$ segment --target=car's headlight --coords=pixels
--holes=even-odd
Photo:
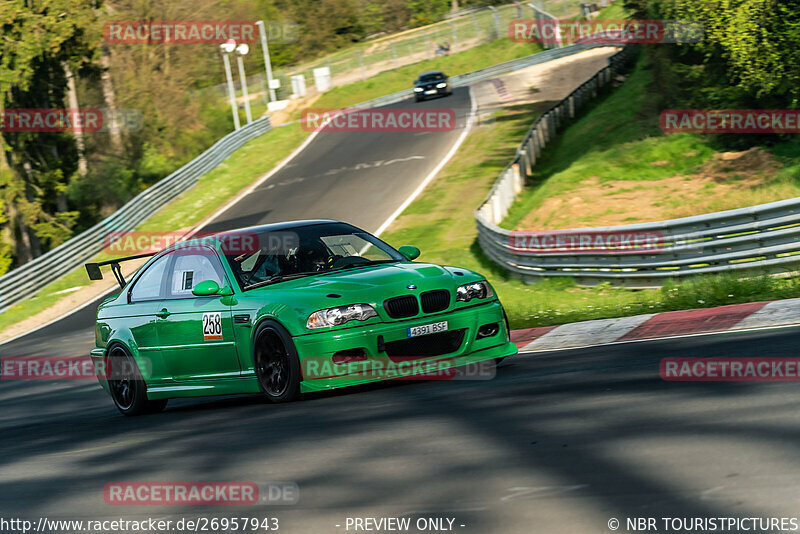
[[[415,87],[414,90],[416,92],[422,92],[423,90],[423,88],[419,87]]]
[[[444,82],[436,85],[437,88],[445,88],[447,85],[448,84]]]
[[[331,308],[314,312],[308,317],[307,324],[307,328],[312,329],[340,325],[352,320],[356,320],[363,321],[369,318],[377,316],[375,309],[369,305],[365,304],[355,304]]]
[[[458,287],[456,293],[456,300],[459,301],[468,302],[474,298],[483,299],[488,298],[493,296],[493,292],[487,281],[481,281],[463,285]]]

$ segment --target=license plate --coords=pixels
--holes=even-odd
[[[425,94],[431,95],[432,94],[436,94],[437,92],[437,90],[433,89],[435,90],[429,90],[425,91]]]
[[[424,325],[413,327],[407,329],[407,337],[413,337],[430,334],[446,331],[448,330],[448,323],[449,322],[445,321]]]

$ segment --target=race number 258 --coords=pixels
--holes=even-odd
[[[222,340],[222,335],[221,312],[213,312],[211,313],[204,313],[202,319],[204,340]]]

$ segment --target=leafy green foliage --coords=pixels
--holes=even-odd
[[[651,47],[654,56],[659,60],[657,67],[668,81],[671,102],[715,107],[736,106],[796,108],[800,103],[800,71],[797,67],[800,61],[800,13],[797,2],[785,2],[777,0],[626,0],[625,6],[632,11],[634,18],[656,18],[697,21],[703,24],[705,36],[699,43],[674,46],[658,45]]]

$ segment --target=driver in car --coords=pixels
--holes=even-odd
[[[296,272],[318,272],[330,270],[336,258],[325,245],[319,240],[314,240],[303,243],[301,243],[295,255],[296,259]]]

